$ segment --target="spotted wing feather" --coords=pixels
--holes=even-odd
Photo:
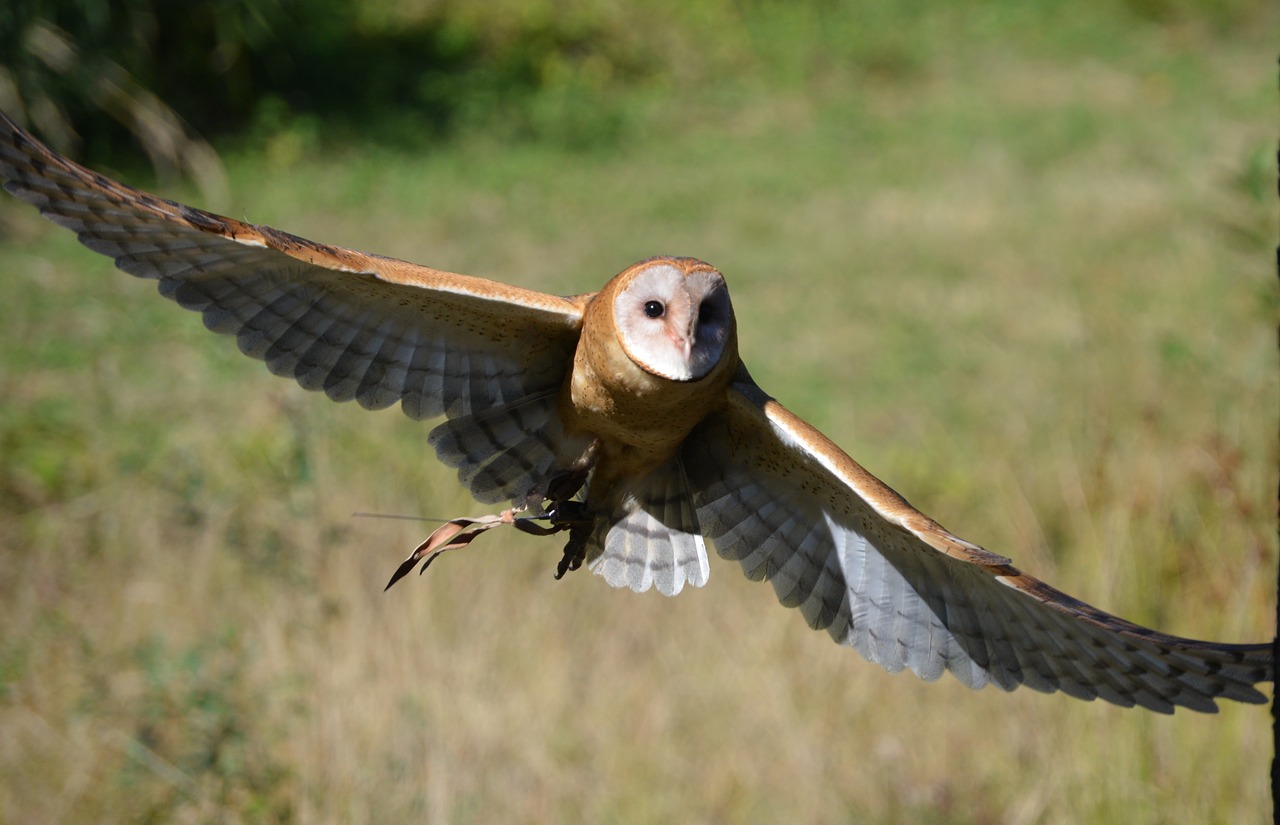
[[[478,500],[488,503],[515,501],[537,509],[548,495],[547,484],[560,468],[571,466],[592,445],[590,436],[567,434],[561,424],[557,411],[558,392],[550,391],[447,420],[432,431],[428,439],[442,462],[459,470],[458,479]]]
[[[242,352],[264,361],[273,373],[293,378],[305,388],[375,410],[399,403],[410,418],[461,417],[555,390],[566,375],[580,331],[583,300],[575,301],[311,241],[278,230],[230,219],[153,196],[98,175],[54,153],[0,114],[0,174],[8,191],[36,206],[50,220],[75,232],[84,246],[113,258],[119,268],[135,276],[156,280],[161,294],[200,314],[210,330],[235,336]],[[505,486],[519,486],[521,479],[505,479]]]
[[[688,439],[682,452],[702,529],[722,556],[739,561],[748,578],[770,580],[782,604],[799,608],[808,623],[892,672],[908,668],[929,681],[949,670],[968,687],[979,688],[989,683],[1010,691],[1018,686],[1170,712],[1177,706],[1213,713],[1216,698],[1263,702],[1255,683],[1274,680],[1274,655],[1271,645],[1227,645],[1184,639],[1145,629],[1080,602],[1017,570],[1007,560],[957,538],[910,506],[813,429],[746,381],[735,385],[728,410],[704,422]]]

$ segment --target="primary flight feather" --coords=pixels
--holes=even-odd
[[[563,298],[311,241],[161,199],[98,175],[54,153],[0,113],[0,171],[5,187],[128,273],[157,281],[161,294],[200,314],[211,331],[234,335],[241,350],[304,387],[375,410],[399,403],[410,418],[446,417],[429,435],[430,444],[479,501],[511,503],[511,513],[547,518],[572,534],[560,572],[585,562],[611,585],[672,595],[708,578],[707,538],[722,557],[739,561],[748,578],[769,580],[783,605],[798,608],[808,623],[892,672],[907,668],[929,681],[949,670],[967,686],[1029,687],[1170,713],[1177,705],[1212,713],[1218,698],[1264,703],[1256,684],[1275,680],[1272,644],[1221,644],[1168,636],[1100,611],[1022,573],[1007,559],[956,537],[916,510],[817,431],[758,388],[739,359],[735,318],[724,279],[714,267],[692,258],[657,257],[629,266],[595,293]]]

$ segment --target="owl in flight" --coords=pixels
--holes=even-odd
[[[0,171],[7,189],[132,275],[155,280],[162,295],[202,315],[208,329],[235,336],[240,350],[311,390],[373,410],[397,404],[413,419],[444,417],[427,440],[479,501],[510,504],[505,522],[571,534],[560,573],[584,563],[611,585],[672,595],[708,580],[708,538],[721,557],[739,562],[748,578],[769,580],[783,605],[798,608],[806,621],[890,672],[908,668],[928,681],[948,670],[969,687],[1030,688],[1169,713],[1177,706],[1213,713],[1217,697],[1262,704],[1258,682],[1275,681],[1272,644],[1219,644],[1164,635],[1098,610],[1023,573],[1009,560],[961,539],[915,509],[825,437],[758,388],[738,356],[736,322],[725,280],[714,267],[692,258],[656,257],[631,265],[594,293],[559,297],[316,242],[161,199],[98,175],[51,151],[0,113]]]

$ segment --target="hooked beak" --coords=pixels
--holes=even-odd
[[[671,329],[668,330],[667,336],[681,353],[686,363],[690,362],[691,356],[692,348],[696,340],[696,331],[692,323],[687,331],[682,332]]]

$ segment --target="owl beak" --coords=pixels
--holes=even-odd
[[[696,307],[691,296],[685,292],[672,297],[665,326],[666,335],[680,353],[685,364],[691,363],[692,351],[697,339],[697,327],[698,315],[696,311],[690,311],[690,304]]]
[[[696,331],[692,328],[683,332],[672,329],[668,329],[668,337],[675,346],[681,353],[686,363],[690,360],[693,345],[696,341]]]
[[[669,333],[668,338],[681,353],[686,362],[690,359],[693,342],[688,336],[681,335],[677,333]]]

